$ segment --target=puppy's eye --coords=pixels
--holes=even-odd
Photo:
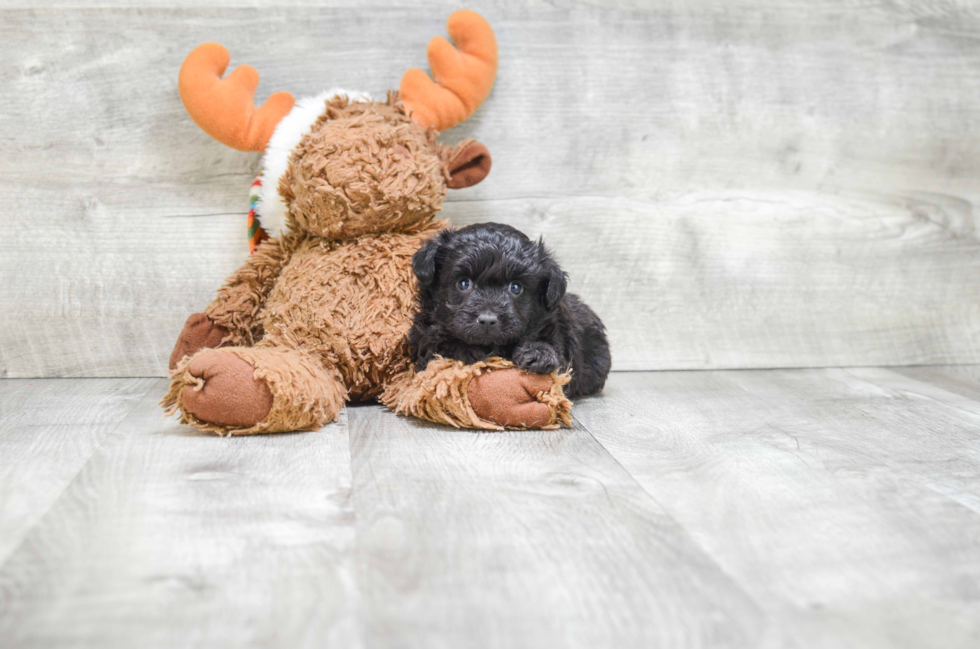
[[[471,279],[467,279],[463,278],[457,282],[457,286],[460,291],[466,291],[470,289],[472,285]]]
[[[523,288],[521,284],[517,282],[512,282],[509,286],[510,293],[516,296],[521,294],[523,292]]]

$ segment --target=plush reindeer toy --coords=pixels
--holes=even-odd
[[[388,92],[385,100],[374,100],[365,94],[334,90],[295,103],[290,93],[275,93],[258,109],[252,103],[259,75],[246,65],[222,79],[230,57],[224,47],[211,42],[194,49],[180,69],[179,90],[186,109],[199,126],[218,141],[242,151],[265,151],[257,210],[268,234],[241,268],[230,277],[204,312],[189,317],[170,357],[172,384],[162,403],[169,412],[180,411],[182,422],[223,435],[314,429],[336,419],[345,400],[378,398],[400,413],[458,426],[480,428],[553,427],[568,421],[570,404],[561,393],[568,377],[524,374],[503,360],[467,365],[452,361],[434,362],[421,374],[412,373],[405,338],[416,308],[412,256],[424,242],[447,224],[435,220],[448,188],[464,188],[480,182],[490,170],[490,152],[473,139],[449,147],[438,142],[438,133],[466,119],[488,95],[497,70],[496,40],[488,23],[474,12],[458,11],[448,19],[448,32],[460,49],[440,37],[430,41],[428,55],[435,82],[419,69],[405,73],[398,93]]]

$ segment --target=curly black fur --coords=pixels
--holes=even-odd
[[[612,364],[602,321],[575,295],[565,293],[567,277],[541,242],[534,242],[511,226],[489,223],[468,226],[459,230],[445,230],[425,244],[413,257],[413,268],[419,284],[419,309],[409,334],[412,361],[420,372],[435,355],[471,363],[493,356],[509,359],[523,370],[543,374],[571,368],[572,378],[565,391],[570,398],[600,392]]]

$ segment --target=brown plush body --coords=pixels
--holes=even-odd
[[[444,224],[437,221],[413,232],[366,236],[343,243],[310,236],[291,236],[264,241],[248,264],[219,292],[219,297],[204,312],[214,324],[230,332],[227,342],[245,345],[258,341],[246,354],[229,350],[212,351],[210,355],[232,354],[252,364],[264,377],[275,377],[277,391],[287,391],[297,397],[300,410],[281,413],[290,421],[277,422],[265,416],[265,429],[316,427],[335,418],[345,398],[360,400],[377,397],[394,378],[408,369],[405,337],[414,312],[412,286],[404,281],[410,270],[412,253]],[[251,320],[243,319],[243,309],[262,304]],[[261,272],[266,281],[255,281]],[[211,422],[225,427],[229,422]]]
[[[224,435],[314,429],[336,418],[344,401],[379,397],[397,411],[448,424],[481,428],[554,426],[568,419],[569,404],[560,391],[568,377],[540,376],[532,379],[503,362],[476,365],[436,364],[417,376],[410,369],[406,338],[416,307],[412,255],[446,223],[434,220],[448,187],[464,187],[482,180],[489,169],[489,155],[481,144],[467,140],[452,148],[438,143],[435,131],[411,120],[393,94],[384,102],[348,102],[344,96],[329,100],[324,113],[292,154],[278,190],[288,205],[289,234],[265,241],[219,291],[217,299],[202,314],[191,315],[171,357],[172,385],[162,404],[172,411],[179,409],[184,422]]]
[[[349,242],[335,242],[316,237],[287,237],[280,245],[285,257],[284,264],[257,320],[264,333],[260,346],[278,346],[296,349],[338,372],[350,397],[359,400],[378,396],[383,388],[393,377],[407,369],[405,337],[414,309],[412,287],[405,282],[413,252],[445,223],[433,222],[411,232],[365,236]],[[224,324],[228,313],[213,305],[206,311],[218,324]]]

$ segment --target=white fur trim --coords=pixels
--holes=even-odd
[[[345,95],[352,101],[363,102],[374,101],[367,93],[346,90],[339,88],[334,88],[314,96],[300,99],[276,127],[266,147],[262,165],[262,182],[256,208],[262,228],[271,236],[277,237],[289,231],[286,218],[288,209],[278,190],[279,182],[288,169],[290,155],[305,135],[309,133],[317,119],[325,112],[326,101],[341,94]]]

